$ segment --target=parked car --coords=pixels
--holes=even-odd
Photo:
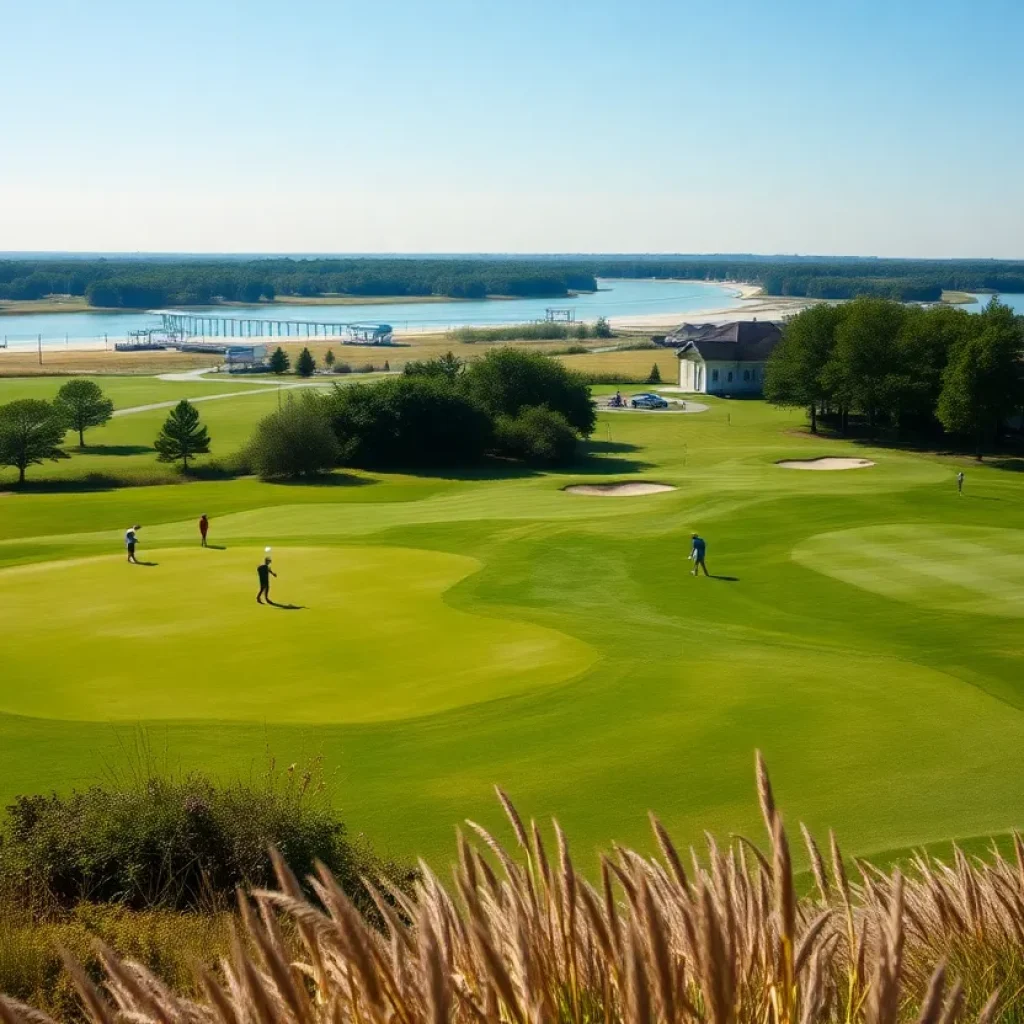
[[[653,393],[641,393],[632,397],[631,402],[632,407],[638,409],[664,409],[668,408],[669,404],[665,399],[658,395]]]

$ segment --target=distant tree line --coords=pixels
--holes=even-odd
[[[93,307],[150,308],[168,305],[203,305],[221,301],[253,303],[272,300],[279,294],[308,297],[336,294],[357,297],[446,297],[477,300],[492,296],[563,298],[573,291],[595,291],[594,275],[580,268],[515,260],[498,261],[399,259],[267,259],[240,261],[98,259],[94,260],[0,260],[0,299],[31,300],[54,294],[84,296]]]
[[[661,257],[597,256],[593,257],[367,258],[305,259],[295,258],[230,259],[176,258],[37,259],[0,261],[0,299],[27,300],[58,294],[85,296],[94,307],[149,308],[165,305],[201,305],[222,301],[256,303],[284,295],[310,297],[336,294],[357,297],[441,297],[476,299],[495,296],[560,298],[597,288],[597,278],[682,278],[713,281],[740,280],[759,284],[771,295],[840,299],[868,296],[906,301],[936,301],[944,289],[966,291],[1024,292],[1024,261],[966,260],[922,260],[724,256],[671,256]]]
[[[807,407],[813,432],[822,416],[832,419],[845,434],[851,414],[862,416],[872,434],[884,427],[896,433],[947,433],[971,440],[979,456],[987,445],[998,443],[1008,421],[1024,408],[1024,319],[995,299],[978,315],[947,307],[924,309],[884,299],[860,298],[843,305],[817,305],[790,319],[765,371],[765,398],[777,405]]]

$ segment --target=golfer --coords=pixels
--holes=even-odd
[[[209,527],[209,521],[206,514],[202,514],[199,521],[199,530],[201,537],[201,547],[207,547],[207,535]]]
[[[963,471],[959,471],[957,475],[957,483],[958,495],[962,497],[963,488],[964,480],[964,475]]]
[[[129,563],[138,564],[135,555],[137,540],[137,531],[141,528],[140,525],[135,525],[126,531],[125,538],[127,553],[127,560]]]
[[[272,603],[269,596],[270,577],[276,575],[271,568],[271,559],[269,556],[265,558],[263,563],[258,566],[257,570],[260,586],[257,598],[257,603],[264,603],[262,599],[265,595],[268,604]]]
[[[692,575],[698,576],[698,568],[702,568],[706,577],[710,575],[705,563],[706,543],[697,533],[692,533],[692,546],[690,556],[694,564]]]

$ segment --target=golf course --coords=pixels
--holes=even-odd
[[[157,459],[152,445],[171,402],[194,398],[212,445],[197,467],[236,452],[281,398],[276,388],[238,381],[108,377],[99,381],[116,408],[111,423],[68,440],[70,459],[32,467],[21,490],[12,469],[0,470],[0,590],[4,641],[0,661],[0,798],[87,787],[142,750],[168,771],[201,769],[226,780],[321,756],[332,802],[354,833],[363,833],[382,854],[448,863],[454,829],[466,816],[503,831],[492,787],[499,782],[526,816],[558,815],[588,870],[597,847],[615,841],[650,848],[646,809],[655,809],[680,845],[758,828],[750,775],[755,747],[764,751],[789,816],[822,835],[834,827],[850,853],[881,856],[921,844],[1004,834],[1021,825],[1018,780],[1024,761],[1024,478],[1014,467],[808,434],[803,412],[707,397],[703,413],[601,413],[585,457],[570,473],[495,464],[476,471],[408,475],[345,470],[316,483],[264,483],[254,478],[181,478]],[[60,378],[0,379],[0,402],[55,396]],[[871,461],[851,471],[796,472],[777,463],[828,457]],[[665,484],[657,493],[579,494],[565,487],[612,482]],[[268,546],[273,553],[272,607],[256,604],[256,568]],[[689,575],[690,535],[705,537],[710,578]],[[123,532],[138,523],[140,565],[126,564]],[[197,520],[210,516],[210,548],[200,548]]]

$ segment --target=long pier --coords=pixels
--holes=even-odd
[[[222,316],[208,313],[176,310],[151,310],[150,313],[161,318],[163,331],[180,338],[195,337],[244,338],[267,337],[342,337],[351,343],[374,344],[390,344],[394,329],[388,324],[303,320],[285,320],[262,318]]]

